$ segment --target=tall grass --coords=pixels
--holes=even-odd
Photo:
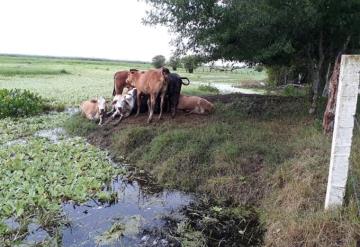
[[[21,77],[28,76],[47,75],[64,75],[69,74],[71,73],[64,69],[56,70],[58,69],[41,68],[21,67],[0,67],[0,76],[12,77],[15,76],[23,76]]]

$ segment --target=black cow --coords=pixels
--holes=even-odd
[[[171,110],[171,115],[173,119],[175,116],[180,94],[182,84],[187,85],[191,84],[190,83],[189,79],[186,77],[180,77],[178,74],[174,73],[170,73],[167,78],[168,82],[168,86],[166,96],[167,96],[168,106],[168,110]],[[185,83],[184,84],[183,80],[187,80],[189,82]]]
[[[163,109],[164,112],[168,112],[171,111],[171,115],[174,119],[175,116],[177,107],[179,100],[180,93],[182,85],[188,85],[190,84],[190,80],[186,77],[182,77],[175,73],[170,73],[167,78],[168,82],[168,86],[165,98]],[[140,112],[144,113],[148,111],[148,103],[147,105],[148,96],[146,95],[142,95],[141,99]],[[160,112],[160,97],[158,96],[156,100],[155,110],[154,113],[157,114]],[[138,106],[136,103],[134,108],[133,113],[136,112]],[[184,83],[183,80],[187,80],[187,83]]]

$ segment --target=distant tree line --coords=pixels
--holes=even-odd
[[[189,55],[181,57],[177,56],[172,56],[170,57],[168,62],[166,62],[166,58],[162,55],[158,55],[153,57],[152,61],[152,65],[156,68],[161,68],[161,67],[166,65],[172,68],[172,70],[176,71],[177,69],[181,67],[185,69],[188,73],[193,73],[195,69],[199,67],[205,61],[201,56],[195,55]]]

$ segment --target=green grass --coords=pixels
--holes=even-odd
[[[305,98],[256,96],[239,98],[228,104],[216,103],[216,112],[205,121],[193,122],[179,124],[167,121],[161,122],[156,125],[144,125],[138,126],[124,124],[120,131],[113,133],[111,149],[118,157],[127,157],[127,161],[133,163],[138,167],[151,172],[158,182],[170,188],[176,188],[208,195],[220,201],[231,201],[233,206],[250,205],[256,206],[267,229],[264,246],[351,246],[360,232],[360,221],[356,214],[355,199],[352,195],[343,209],[324,213],[323,208],[326,186],[330,153],[331,140],[323,134],[317,118],[309,117],[307,113],[308,104]],[[354,150],[359,150],[359,133],[356,134]],[[358,156],[356,151],[352,158],[357,160]]]
[[[0,76],[10,77],[15,76],[20,76],[22,77],[27,76],[46,75],[59,75],[70,74],[69,72],[64,69],[58,70],[51,69],[47,68],[35,68],[35,69],[23,66],[19,66],[17,67],[0,67]]]
[[[5,56],[3,54],[0,58],[0,88],[5,88],[10,89],[15,88],[28,89],[56,102],[67,105],[78,105],[81,101],[96,97],[101,95],[109,99],[112,98],[113,82],[113,76],[116,71],[137,68],[141,70],[152,68],[151,63],[118,61],[69,59],[37,57]],[[209,94],[209,91],[198,89],[199,83],[222,82],[230,83],[240,85],[242,81],[257,81],[266,79],[266,72],[259,73],[251,69],[242,69],[232,73],[204,71],[200,68],[192,74],[186,73],[182,68],[175,72],[190,78],[191,82],[189,87],[184,86],[182,90],[185,94],[198,95]]]

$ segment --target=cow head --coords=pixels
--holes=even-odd
[[[106,116],[106,101],[103,97],[99,97],[97,100],[97,104],[99,112],[100,118],[99,125],[101,125],[105,116]]]
[[[100,115],[104,115],[106,111],[106,101],[103,97],[99,97],[97,101],[99,111]]]
[[[137,78],[139,74],[140,73],[136,70],[130,70],[130,73],[129,71],[128,76],[126,80],[126,84],[131,87],[135,87],[135,83]]]
[[[163,75],[165,79],[166,81],[170,73],[169,69],[168,69],[164,67],[162,67],[161,70],[162,75]]]

